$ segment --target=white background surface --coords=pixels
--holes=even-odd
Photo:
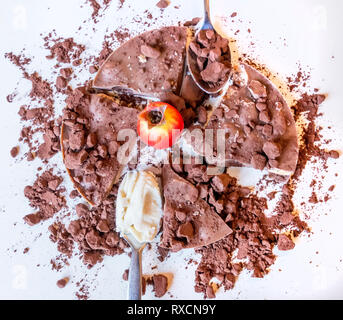
[[[3,2],[0,14],[0,61],[1,79],[0,92],[1,100],[0,137],[0,299],[75,299],[75,282],[85,278],[90,286],[90,299],[117,299],[126,297],[126,283],[121,279],[123,270],[128,267],[129,260],[126,255],[105,258],[103,265],[87,270],[76,257],[69,266],[58,272],[51,270],[50,259],[57,255],[56,247],[48,238],[47,226],[53,221],[47,221],[38,226],[29,227],[23,223],[22,217],[26,214],[33,212],[23,194],[24,187],[35,180],[36,168],[42,165],[38,159],[32,162],[20,160],[26,150],[24,146],[15,161],[8,152],[17,142],[21,127],[17,113],[20,105],[29,102],[26,97],[31,85],[21,77],[20,71],[3,58],[5,52],[12,51],[18,53],[25,47],[25,54],[33,59],[30,70],[36,70],[46,78],[51,79],[52,63],[43,58],[49,53],[43,49],[41,33],[46,34],[54,28],[58,36],[67,37],[73,36],[76,42],[87,45],[86,54],[93,54],[100,51],[104,35],[120,25],[142,32],[147,28],[133,21],[133,17],[141,16],[146,8],[153,13],[158,25],[173,24],[202,14],[202,0],[172,1],[160,19],[160,10],[154,6],[157,0],[133,1],[126,0],[124,6],[120,11],[116,11],[119,2],[114,1],[93,31],[93,22],[89,18],[93,10],[87,5],[80,9],[84,1],[72,0],[12,0]],[[324,131],[325,137],[333,139],[329,147],[342,150],[343,124],[343,95],[341,73],[343,69],[343,53],[341,37],[343,2],[338,0],[287,0],[234,1],[216,0],[212,1],[212,17],[217,27],[229,36],[235,38],[241,52],[248,52],[283,78],[297,72],[299,63],[311,72],[312,78],[308,84],[330,95],[321,110],[324,114],[320,121],[324,128],[330,125],[333,129]],[[286,252],[274,252],[279,256],[270,273],[263,279],[254,279],[247,273],[242,273],[234,289],[228,292],[218,291],[218,299],[295,299],[308,298],[343,299],[343,262],[342,202],[343,187],[342,178],[343,158],[336,161],[330,160],[330,168],[322,181],[325,187],[336,184],[333,199],[324,205],[318,205],[311,215],[309,222],[313,232],[312,237],[301,236],[294,250]],[[201,299],[202,295],[193,292],[195,265],[191,264],[184,270],[186,256],[195,254],[184,252],[175,254],[161,264],[151,250],[144,257],[143,271],[148,274],[155,272],[171,272],[175,275],[170,291],[177,299]],[[304,176],[306,182],[298,188],[297,198],[307,200],[310,194],[307,183],[314,175],[309,167]],[[63,289],[59,289],[55,282],[65,276],[71,277],[72,282]],[[222,18],[236,11],[235,23],[224,23]],[[17,87],[18,95],[12,104],[7,103],[6,98]],[[52,159],[62,168],[60,154]],[[60,111],[64,104],[56,99],[56,109]],[[77,29],[86,18],[87,22],[79,33]],[[149,288],[144,298],[154,298]],[[81,72],[79,84],[86,79]],[[31,248],[27,254],[22,253],[25,247]],[[68,192],[72,188],[66,178]],[[175,9],[173,5],[180,5],[180,9]],[[159,267],[154,270],[149,269],[155,265]],[[238,28],[240,33],[233,36]],[[246,31],[251,28],[251,35]],[[249,42],[254,42],[253,49]]]

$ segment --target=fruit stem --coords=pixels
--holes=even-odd
[[[149,121],[152,125],[156,125],[160,124],[163,120],[164,119],[164,115],[166,108],[166,106],[162,107],[164,108],[157,108],[149,111],[147,116]]]

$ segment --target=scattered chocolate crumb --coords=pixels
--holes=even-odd
[[[31,59],[26,57],[22,54],[16,55],[14,53],[10,52],[9,53],[5,53],[5,58],[11,61],[15,66],[19,67],[20,70],[24,72],[25,70],[24,66],[25,66],[31,63],[32,60]]]
[[[69,197],[72,199],[76,199],[74,198],[80,197],[80,195],[78,191],[76,190],[72,190],[69,195]]]
[[[31,81],[32,87],[30,94],[29,94],[32,99],[33,100],[40,99],[49,100],[47,99],[52,99],[53,92],[51,86],[48,81],[44,80],[39,76],[37,72],[34,72],[34,73],[30,75],[26,73],[25,78]]]
[[[129,269],[126,269],[123,274],[122,277],[124,281],[128,281]]]
[[[69,278],[67,277],[64,278],[59,280],[58,279],[57,283],[56,283],[59,288],[64,288],[69,281]]]
[[[330,186],[328,190],[331,192],[335,189],[335,185],[331,185],[333,186]]]
[[[189,21],[186,21],[183,25],[187,27],[196,26],[199,22],[201,19],[200,17],[196,17]]]
[[[92,15],[93,16],[91,16],[95,24],[96,22],[97,24],[97,18],[99,14],[99,11],[101,7],[99,3],[95,0],[87,0],[87,1],[91,6],[93,10]]]
[[[72,68],[61,68],[60,71],[61,76],[67,79],[70,78],[71,74],[72,76],[73,70]]]
[[[92,74],[96,73],[98,71],[98,67],[93,65],[89,67],[89,72]]]
[[[158,8],[163,9],[167,8],[169,6],[170,2],[171,1],[165,0],[160,0],[156,5]]]
[[[61,76],[58,76],[56,80],[56,88],[60,90],[66,87],[68,82],[67,83],[67,79]]]
[[[293,249],[295,246],[294,242],[292,240],[289,236],[282,234],[280,236],[279,234],[277,245],[279,250],[285,251]]]
[[[49,39],[49,37],[44,37],[45,43],[44,45],[46,49],[50,50],[50,54],[45,58],[50,59],[55,58],[58,62],[63,63],[69,63],[73,60],[78,59],[85,49],[85,46],[75,43],[73,38],[61,39],[63,38],[53,39]],[[50,47],[50,42],[55,43]]]
[[[10,152],[11,155],[14,159],[19,153],[19,148],[20,147],[16,146],[12,148]]]
[[[157,250],[159,254],[158,259],[161,263],[162,262],[169,256],[169,250],[161,247],[158,247]]]
[[[17,93],[15,92],[12,93],[6,96],[6,100],[10,103],[11,103],[15,100],[14,99],[17,95]]]

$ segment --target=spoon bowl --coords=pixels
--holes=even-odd
[[[195,55],[189,45],[188,46],[186,52],[186,61],[188,69],[194,81],[201,90],[210,95],[213,95],[218,93],[226,86],[230,79],[229,74],[226,78],[224,82],[217,86],[209,85],[209,83],[203,80],[198,66],[197,59]],[[204,21],[202,27],[195,33],[194,39],[197,39],[197,37],[202,30],[213,30],[216,35],[218,34],[215,29],[210,19],[210,15],[209,0],[204,0]],[[227,55],[230,61],[231,66],[231,57],[230,48],[228,45],[227,51]]]

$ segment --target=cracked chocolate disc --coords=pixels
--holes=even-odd
[[[124,145],[125,141],[118,141],[118,133],[123,129],[130,129],[134,137],[132,142],[136,142],[135,137],[137,118],[139,110],[121,105],[120,101],[117,101],[112,97],[102,94],[92,94],[87,92],[85,88],[76,88],[67,101],[67,106],[64,111],[61,135],[61,144],[64,163],[71,178],[76,188],[85,199],[92,205],[99,205],[108,195],[117,177],[120,172],[125,160],[118,157],[118,151],[120,147]],[[126,148],[129,152],[130,147]]]
[[[176,251],[186,248],[192,248],[209,245],[223,238],[232,233],[232,230],[207,202],[200,197],[199,190],[192,184],[174,172],[169,164],[163,166],[162,178],[163,184],[163,194],[165,199],[164,210],[162,239],[160,246]]]
[[[146,32],[136,37],[129,40],[112,53],[100,68],[94,80],[93,85],[95,88],[127,92],[138,95],[147,96],[153,96],[157,97],[164,92],[170,92],[175,93],[179,91],[183,75],[185,55],[185,51],[188,35],[188,29],[185,27],[175,27],[171,26]]]
[[[219,107],[213,110],[206,124],[202,126],[204,143],[195,143],[190,140],[190,135],[186,139],[196,152],[205,156],[207,163],[225,166],[236,166],[253,167],[259,170],[266,169],[276,174],[288,176],[292,175],[296,167],[299,151],[297,133],[294,119],[290,109],[282,95],[270,81],[257,70],[245,64],[241,64],[239,70],[233,74],[233,83],[229,88]],[[207,133],[213,132],[213,138],[210,134],[206,137],[206,129],[210,129]],[[205,148],[206,144],[212,146],[208,149]],[[201,128],[198,124],[192,128]],[[225,145],[225,151],[219,149]]]

